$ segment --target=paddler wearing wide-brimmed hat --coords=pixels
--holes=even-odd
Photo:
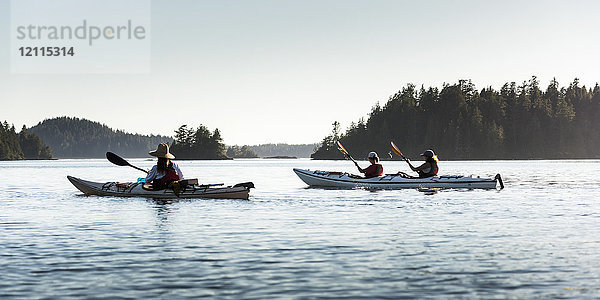
[[[170,160],[175,158],[175,156],[169,152],[169,146],[165,142],[158,145],[157,149],[149,152],[150,155],[158,158],[157,164],[151,169],[145,180],[146,183],[151,183],[155,189],[162,189],[167,187],[171,182],[181,180],[184,178],[182,173],[178,165]]]

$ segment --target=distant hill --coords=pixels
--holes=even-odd
[[[114,130],[103,124],[85,119],[66,117],[57,117],[59,118],[47,119],[28,129],[28,132],[35,134],[41,138],[45,144],[51,147],[53,156],[57,158],[104,158],[107,151],[114,152],[125,157],[147,157],[150,150],[156,149],[157,145],[162,142],[171,143],[174,139],[170,137],[150,135],[150,136],[127,133],[120,130]]]
[[[314,151],[317,144],[263,144],[259,145],[249,146],[250,149],[260,157],[266,157],[285,156],[303,158],[309,158]]]

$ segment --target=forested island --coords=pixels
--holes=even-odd
[[[211,131],[204,125],[194,128],[187,125],[183,125],[175,131],[175,139],[171,146],[171,151],[176,157],[176,159],[220,159],[243,158],[261,158],[278,157],[283,158],[308,157],[314,151],[316,144],[300,144],[296,145],[284,144],[276,144],[246,145],[240,146],[236,145],[230,146],[224,146],[222,139],[221,134],[218,128]]]
[[[202,125],[195,129],[190,127],[187,125],[181,125],[175,132],[175,139],[172,144],[170,152],[174,154],[177,159],[182,159],[186,160],[195,159],[231,159],[226,154],[226,146],[223,144],[221,134],[218,128],[211,132],[206,126]]]
[[[36,135],[28,132],[27,128],[24,125],[20,133],[17,133],[14,126],[10,125],[5,121],[0,124],[0,160],[11,160],[34,159],[52,159],[51,148],[44,144],[40,138]]]
[[[316,150],[317,144],[286,144],[281,143],[277,144],[262,144],[250,146],[248,147],[259,156],[264,158],[271,157],[290,157],[305,158],[309,158],[311,154]]]
[[[126,157],[146,157],[149,151],[155,149],[158,144],[162,142],[166,142],[170,143],[173,139],[169,137],[154,135],[149,136],[136,134],[127,133],[123,131],[110,128],[107,125],[85,119],[66,117],[59,117],[57,118],[47,119],[30,128],[29,131],[39,136],[47,145],[51,147],[53,155],[58,158],[104,158],[107,151],[114,152]]]
[[[369,114],[367,120],[362,119],[352,123],[343,134],[338,122],[334,122],[332,133],[324,138],[311,158],[316,159],[339,159],[343,158],[334,143],[339,140],[355,158],[364,157],[370,151],[377,151],[384,160],[390,150],[390,141],[394,141],[408,157],[416,159],[426,149],[433,149],[441,159],[519,159],[600,158],[600,132],[597,124],[600,114],[600,88],[598,84],[591,88],[581,86],[577,78],[566,87],[561,87],[554,78],[544,91],[535,76],[519,85],[514,82],[504,84],[498,92],[489,86],[478,91],[470,80],[461,80],[455,84],[444,84],[441,89],[420,87],[410,84],[390,97],[383,106],[376,104]]]
[[[203,125],[193,128],[184,124],[174,131],[175,137],[155,135],[144,135],[127,133],[121,130],[116,130],[98,122],[72,117],[58,117],[45,120],[30,128],[23,127],[20,133],[16,132],[14,125],[9,125],[6,121],[0,124],[0,160],[41,159],[51,159],[53,155],[57,158],[104,158],[107,151],[111,151],[125,157],[148,157],[148,151],[155,149],[159,143],[168,143],[171,147],[171,151],[180,159],[214,159],[253,158],[275,156],[290,156],[309,157],[316,145],[263,144],[259,145],[227,146],[223,144],[221,133],[218,128],[212,131]]]

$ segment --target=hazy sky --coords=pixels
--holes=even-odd
[[[389,96],[409,83],[440,87],[444,82],[454,83],[461,79],[472,79],[477,88],[491,86],[498,89],[507,81],[521,82],[536,74],[544,88],[554,76],[563,87],[577,77],[588,87],[600,81],[600,17],[600,1],[352,1],[348,0],[284,1],[151,1],[151,72],[146,74],[11,74],[9,58],[10,42],[10,1],[0,0],[0,39],[6,41],[0,49],[0,120],[6,120],[19,128],[23,125],[32,126],[43,119],[59,116],[76,116],[104,123],[111,127],[135,133],[171,135],[182,124],[219,128],[227,144],[254,144],[272,142],[303,143],[319,142],[331,129],[331,122],[338,120],[345,127],[367,114],[376,102],[384,103]]]

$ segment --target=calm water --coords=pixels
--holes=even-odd
[[[447,190],[430,195],[414,190],[383,191],[308,189],[292,171],[293,167],[356,172],[348,161],[255,160],[179,162],[186,177],[197,177],[205,183],[254,181],[256,187],[248,200],[189,200],[167,203],[141,198],[84,197],[66,179],[66,174],[96,181],[132,181],[143,174],[131,168],[114,166],[104,160],[77,160],[0,162],[0,175],[5,186],[0,192],[0,298],[197,298],[204,297],[234,299],[307,298],[543,298],[600,298],[600,161],[519,161],[441,162],[441,173],[489,176],[502,173],[507,187],[503,191]],[[387,172],[409,170],[403,162],[383,162]],[[129,162],[148,169],[153,161],[138,159]]]

